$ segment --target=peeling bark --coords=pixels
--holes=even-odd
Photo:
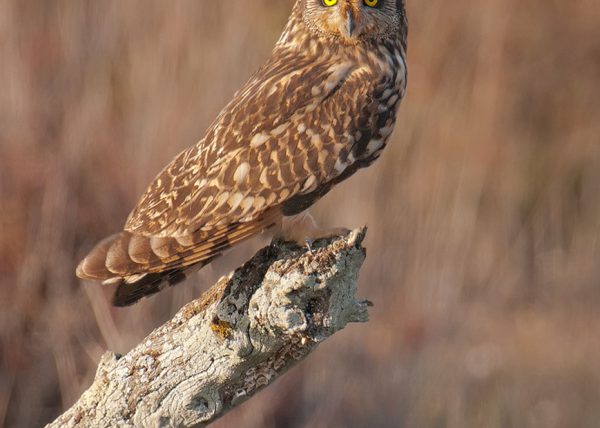
[[[107,352],[102,358],[93,384],[69,410],[48,426],[53,427],[172,427],[205,426],[222,416],[230,409],[248,399],[314,350],[323,341],[352,322],[368,321],[367,302],[356,301],[357,276],[366,254],[362,244],[366,230],[360,229],[343,236],[320,242],[312,251],[287,243],[276,243],[261,250],[247,263],[219,281],[199,299],[187,304],[169,321],[153,332],[124,357]]]

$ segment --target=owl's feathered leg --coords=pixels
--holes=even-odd
[[[290,242],[295,242],[302,246],[306,245],[310,248],[313,242],[318,240],[325,239],[348,233],[350,231],[345,228],[321,228],[314,219],[307,209],[301,213],[293,216],[284,217],[281,224],[281,228],[276,235],[276,238]]]

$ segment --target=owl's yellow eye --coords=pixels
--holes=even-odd
[[[327,7],[335,6],[338,2],[338,0],[322,0],[323,5]]]
[[[369,7],[376,7],[381,2],[378,0],[364,0],[364,4]]]

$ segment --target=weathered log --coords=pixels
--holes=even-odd
[[[288,243],[276,243],[262,249],[247,263],[219,281],[199,299],[184,306],[170,321],[158,328],[126,355],[120,356],[107,352],[102,358],[93,384],[70,409],[48,427],[106,427],[121,426],[158,427],[205,426],[252,396],[310,353],[323,341],[352,322],[364,322],[368,320],[367,302],[358,302],[355,297],[358,274],[366,253],[362,245],[366,230],[360,229],[343,236],[320,242],[311,250]]]

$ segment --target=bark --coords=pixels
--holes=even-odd
[[[320,242],[311,250],[287,243],[276,243],[262,249],[247,263],[219,281],[199,299],[184,306],[170,321],[158,328],[124,357],[107,352],[102,358],[92,385],[69,410],[48,426],[53,427],[111,427],[115,426],[170,427],[206,426],[235,406],[250,398],[316,349],[319,344],[351,322],[367,322],[367,302],[358,302],[355,297],[358,273],[365,257],[365,250],[362,245],[366,230],[358,228],[347,235]]]

